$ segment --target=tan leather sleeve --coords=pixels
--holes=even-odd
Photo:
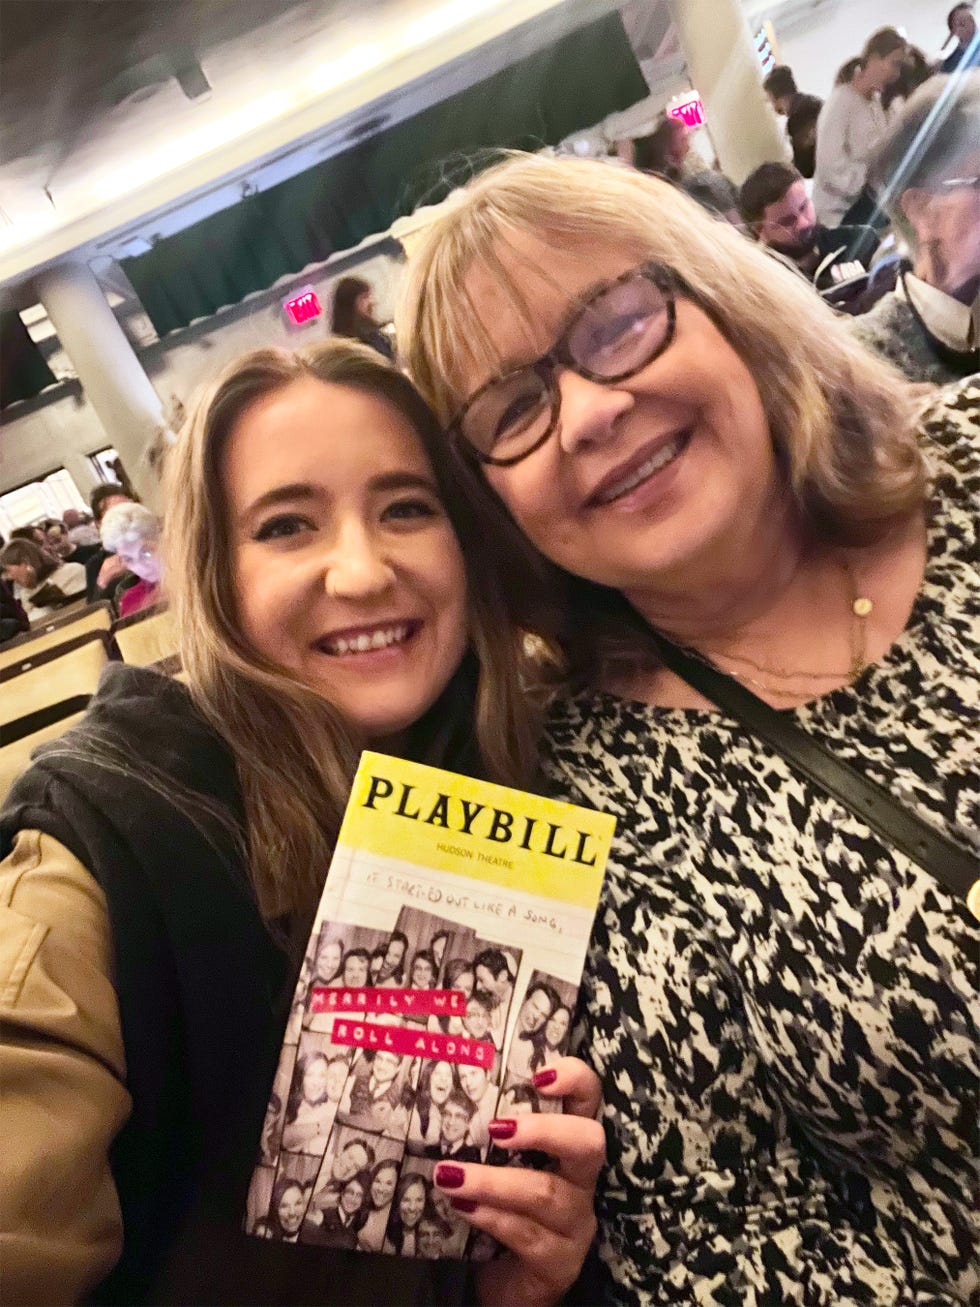
[[[129,1115],[132,1103],[125,1086],[125,1063],[117,1000],[111,976],[111,938],[105,898],[94,878],[59,842],[35,831],[22,831],[0,869],[0,1105],[2,1148],[0,1167],[0,1301],[5,1305],[74,1303],[88,1293],[116,1263],[122,1246],[122,1217],[108,1159],[109,1146]]]

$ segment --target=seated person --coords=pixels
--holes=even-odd
[[[934,76],[912,96],[869,162],[871,182],[880,190],[889,216],[908,244],[912,268],[904,270],[894,291],[879,301],[874,310],[852,328],[863,344],[885,356],[912,380],[942,383],[980,370],[980,70],[960,75],[954,96],[949,96],[949,80]]]
[[[60,560],[85,564],[99,549],[98,545],[81,545],[72,540],[67,524],[63,520],[51,519],[45,525],[45,548]]]
[[[29,539],[12,539],[0,553],[0,563],[4,574],[14,585],[16,598],[23,606],[32,622],[48,617],[68,603],[85,597],[85,570],[80,563],[62,562],[43,551]]]
[[[772,69],[763,82],[764,89],[775,112],[786,119],[786,128],[793,154],[793,164],[805,178],[812,178],[815,168],[816,124],[824,102],[818,97],[799,92],[791,69],[785,65],[778,65]]]
[[[71,541],[76,546],[100,548],[100,540],[99,531],[91,514],[74,508],[66,508],[63,514],[63,521]]]
[[[963,72],[980,66],[980,40],[977,35],[977,25],[971,3],[960,3],[953,6],[947,17],[949,33],[946,44],[952,39],[957,43],[940,65],[939,72],[944,74],[948,73]]]
[[[114,598],[115,590],[127,572],[126,566],[116,554],[105,548],[104,541],[98,551],[85,563],[87,582],[87,597],[90,602]],[[131,495],[118,483],[102,483],[91,492],[90,501],[94,522],[101,534],[101,523],[107,511],[118,504],[134,502]]]
[[[29,629],[29,620],[22,606],[15,596],[12,584],[7,580],[0,577],[0,643],[12,640]]]
[[[792,150],[794,165],[805,178],[812,178],[815,172],[816,154],[817,124],[823,107],[823,100],[816,96],[800,93],[795,97],[787,117],[787,132]]]
[[[159,552],[160,520],[141,504],[129,502],[119,504],[109,509],[103,518],[101,530],[104,547],[115,553],[135,579],[131,585],[122,580],[116,591],[116,601],[120,617],[126,617],[160,601],[161,593],[162,564]]]
[[[782,162],[768,162],[755,169],[743,183],[740,194],[740,205],[743,218],[761,243],[792,266],[821,292],[862,275],[867,269],[879,243],[876,233],[867,226],[843,226],[831,229],[819,224],[802,176],[796,168]]]

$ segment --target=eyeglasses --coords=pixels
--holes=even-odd
[[[980,176],[963,176],[943,180],[940,184],[944,190],[971,190],[976,189],[980,190]]]
[[[552,350],[535,361],[485,382],[466,402],[449,425],[449,434],[460,438],[481,463],[509,467],[529,456],[552,435],[558,426],[561,399],[555,372],[562,366],[593,382],[610,384],[626,380],[644,369],[671,344],[676,321],[675,294],[679,284],[674,273],[660,264],[647,264],[595,289],[588,299],[574,310]]]

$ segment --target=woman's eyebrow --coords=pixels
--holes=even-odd
[[[240,520],[244,521],[269,508],[285,503],[294,503],[298,501],[309,501],[317,496],[317,489],[310,483],[289,483],[272,488],[256,498],[240,515]]]

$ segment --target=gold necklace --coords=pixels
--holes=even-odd
[[[847,582],[850,615],[849,642],[850,663],[848,670],[821,671],[793,670],[762,664],[742,655],[727,653],[715,653],[708,661],[720,659],[746,667],[778,680],[843,681],[851,682],[857,679],[867,666],[867,622],[873,611],[873,600],[859,592],[850,563],[842,560],[841,567]],[[792,688],[783,689],[734,670],[732,675],[750,685],[763,690],[774,697],[798,698],[800,691]]]

